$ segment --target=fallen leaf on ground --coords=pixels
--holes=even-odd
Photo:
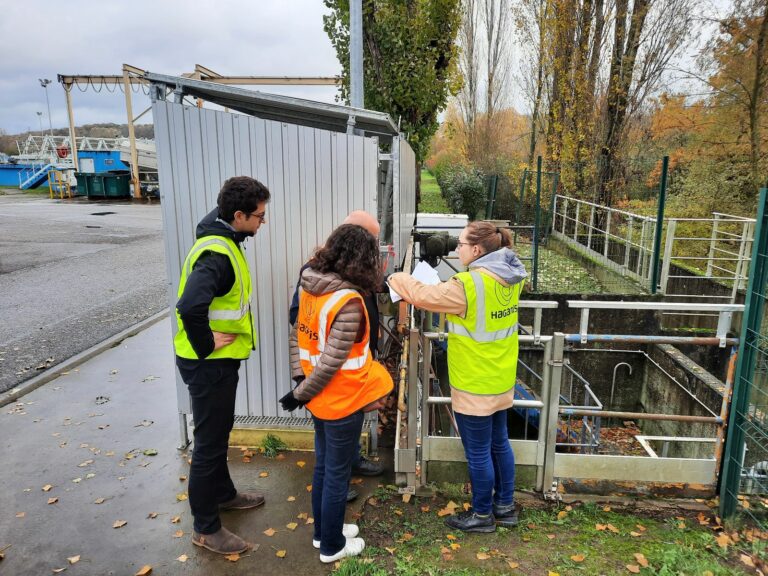
[[[633,537],[641,537],[642,535],[641,533],[633,531],[631,531],[630,534]]]
[[[611,507],[609,506],[605,506],[601,509],[605,512],[609,512],[611,511]]]
[[[53,497],[48,499],[47,504],[53,504],[57,503],[59,499],[57,497]]]
[[[557,518],[558,520],[562,520],[567,517],[568,514],[567,511],[563,510],[559,512],[558,511]]]
[[[363,478],[361,477],[355,477],[351,479],[350,484],[354,485],[358,485],[363,483]]]
[[[65,567],[63,568],[58,568],[52,569],[52,573],[55,574],[59,574],[67,570],[67,568]],[[0,554],[0,559],[3,559],[1,558],[2,554]]]
[[[188,556],[185,554],[183,554],[177,558],[178,561],[183,563],[187,561],[188,560]]]
[[[79,478],[75,478],[71,481],[74,483],[80,483],[82,480],[82,478],[78,477]]]
[[[490,558],[490,555],[484,552],[480,552],[476,553],[476,558],[479,560],[486,560]]]
[[[405,503],[409,503],[411,499],[412,495],[407,493],[402,495],[402,501]]]
[[[240,555],[237,553],[233,554],[224,556],[228,561],[232,562],[236,562],[240,560]]]
[[[304,461],[297,461],[297,463],[296,463],[298,467],[303,468],[306,464],[306,462]]]
[[[94,473],[90,473],[85,476],[86,479],[91,479],[95,477],[97,475]]]
[[[173,535],[174,538],[180,538],[184,536],[184,534],[183,530],[177,530]]]
[[[158,451],[156,449],[150,448],[151,449],[146,449],[142,451],[143,455],[148,456],[154,456],[158,455]]]
[[[399,509],[395,509],[394,512],[396,515],[401,516],[403,515],[403,511]]]
[[[297,515],[297,518],[300,519],[306,520],[308,517],[308,513],[304,512],[301,513]]]
[[[147,517],[147,519],[153,519],[157,518],[158,514],[157,512],[150,512]]]
[[[466,511],[467,511],[471,508],[471,504],[467,502],[466,501],[463,505],[463,509]]]
[[[267,472],[261,472],[259,475],[260,478],[265,478],[269,476],[269,473]]]
[[[277,550],[275,555],[280,558],[284,558],[286,555],[286,550]]]
[[[112,527],[115,529],[121,528],[127,524],[127,521],[123,520],[119,520],[115,521]]]
[[[548,571],[548,576],[560,576],[559,573],[551,571]]]
[[[581,554],[576,554],[578,555],[574,555],[570,556],[570,559],[575,562],[578,563],[583,562],[585,558],[585,556]]]
[[[47,492],[51,490],[53,486],[49,484],[46,485],[42,487],[42,491]]]
[[[717,544],[723,549],[727,549],[728,545],[731,543],[731,539],[728,534],[724,533],[721,533],[716,539]]]
[[[267,530],[263,531],[264,534],[269,537],[273,536],[276,532],[273,528],[268,528]]]
[[[179,476],[179,481],[181,482],[185,482],[187,480],[187,476]]]
[[[639,524],[637,524],[636,527],[637,527],[639,531],[643,532],[646,531],[646,528],[643,526]]]
[[[446,537],[449,540],[455,540],[458,538],[455,535],[451,534],[447,534]]]
[[[424,513],[428,513],[430,510],[430,506],[426,505],[428,506],[423,506],[421,507],[421,511]]]
[[[147,576],[152,573],[152,567],[149,565],[145,565],[134,575],[137,576]]]
[[[313,524],[314,522],[314,518],[312,517],[308,517],[306,521],[306,524]]]
[[[68,557],[67,559],[70,565],[72,565],[80,561],[81,556],[79,555],[75,555],[77,556]]]
[[[555,539],[555,534],[547,534],[546,537],[551,540],[554,539]]]
[[[746,554],[742,553],[739,558],[742,563],[749,567],[755,567],[755,565],[751,556]]]
[[[519,567],[519,563],[513,561],[507,560],[507,563],[510,569],[515,569]]]
[[[101,504],[106,501],[105,500],[105,499],[100,497],[94,501],[94,504]]]
[[[634,553],[633,555],[637,561],[640,566],[644,567],[648,567],[648,561],[644,555],[645,554],[639,553]]]
[[[312,485],[310,484],[306,486],[306,490],[307,492],[311,492],[312,490]]]
[[[608,530],[609,530],[614,533],[618,533],[620,532],[618,528],[611,524],[607,524],[606,526]]]
[[[454,542],[449,545],[451,549],[455,551],[461,548],[461,546],[459,543],[455,542]]]
[[[627,570],[632,573],[636,573],[634,574],[640,573],[640,566],[636,565],[626,565]]]
[[[396,548],[392,547],[386,547],[384,548],[388,553],[389,551],[390,555],[394,555]]]
[[[287,529],[292,531],[295,530],[298,525],[298,524],[294,522],[291,522],[286,525],[286,527]]]
[[[175,516],[171,518],[171,523],[175,524],[179,523],[181,519],[180,516]]]
[[[412,538],[413,540],[414,535],[411,533],[410,533],[407,532],[402,535],[402,541],[410,541]]]
[[[25,512],[20,512],[16,514],[16,518],[24,518],[25,516]]]
[[[177,501],[186,501],[188,498],[188,494],[186,493],[178,493],[176,497]]]
[[[294,496],[289,496],[287,499],[288,502],[292,502],[296,500],[296,497]]]
[[[598,523],[595,525],[595,529],[599,531],[603,531],[606,530],[607,526],[603,524]]]

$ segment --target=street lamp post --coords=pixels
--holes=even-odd
[[[36,113],[38,117],[39,122],[40,134],[41,138],[43,137],[42,118],[43,113],[41,111],[37,111]]]
[[[52,131],[52,125],[50,103],[47,88],[47,86],[53,82],[49,79],[39,79],[40,84],[45,90],[46,99],[48,111],[49,127],[49,131],[51,136],[53,136]]]

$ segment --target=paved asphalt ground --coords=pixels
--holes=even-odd
[[[168,306],[168,285],[162,236],[161,209],[159,205],[135,204],[128,202],[90,202],[86,200],[52,200],[43,195],[9,194],[0,196],[0,353],[0,393],[13,388],[28,379],[154,314]]]

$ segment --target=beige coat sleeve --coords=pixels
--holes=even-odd
[[[300,402],[308,402],[323,390],[323,389],[348,358],[352,347],[358,335],[361,322],[365,321],[362,301],[356,298],[343,306],[336,316],[331,326],[325,349],[321,354],[317,364],[310,375],[294,391],[294,395]],[[291,333],[290,354],[293,375],[302,375],[299,359],[298,343],[294,328]],[[294,369],[296,363],[299,367],[299,374]]]
[[[434,312],[441,312],[454,314],[464,317],[467,306],[464,288],[460,281],[453,278],[436,285],[427,285],[415,279],[407,273],[401,272],[390,275],[387,281],[391,288],[396,292],[407,302],[418,308]]]

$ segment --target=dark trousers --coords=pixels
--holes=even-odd
[[[503,506],[512,504],[514,496],[515,474],[515,463],[514,454],[509,443],[507,427],[507,410],[501,410],[489,416],[473,416],[455,413],[457,423],[468,464],[469,474],[472,486],[472,507],[477,514],[485,515],[491,512],[493,503]]]
[[[359,456],[359,442],[364,416],[361,410],[349,416],[336,420],[324,420],[313,417],[315,428],[315,451],[316,461],[314,471],[312,489],[312,505],[314,520],[314,539],[321,541],[320,553],[324,555],[334,555],[344,548],[346,540],[342,533],[347,494],[353,461]]]
[[[222,360],[194,361],[177,359],[177,366],[190,394],[194,427],[194,445],[188,485],[189,501],[194,520],[194,531],[200,534],[212,534],[220,529],[219,505],[234,498],[237,493],[229,473],[227,462],[228,441],[234,422],[235,401],[238,379],[239,360]]]

